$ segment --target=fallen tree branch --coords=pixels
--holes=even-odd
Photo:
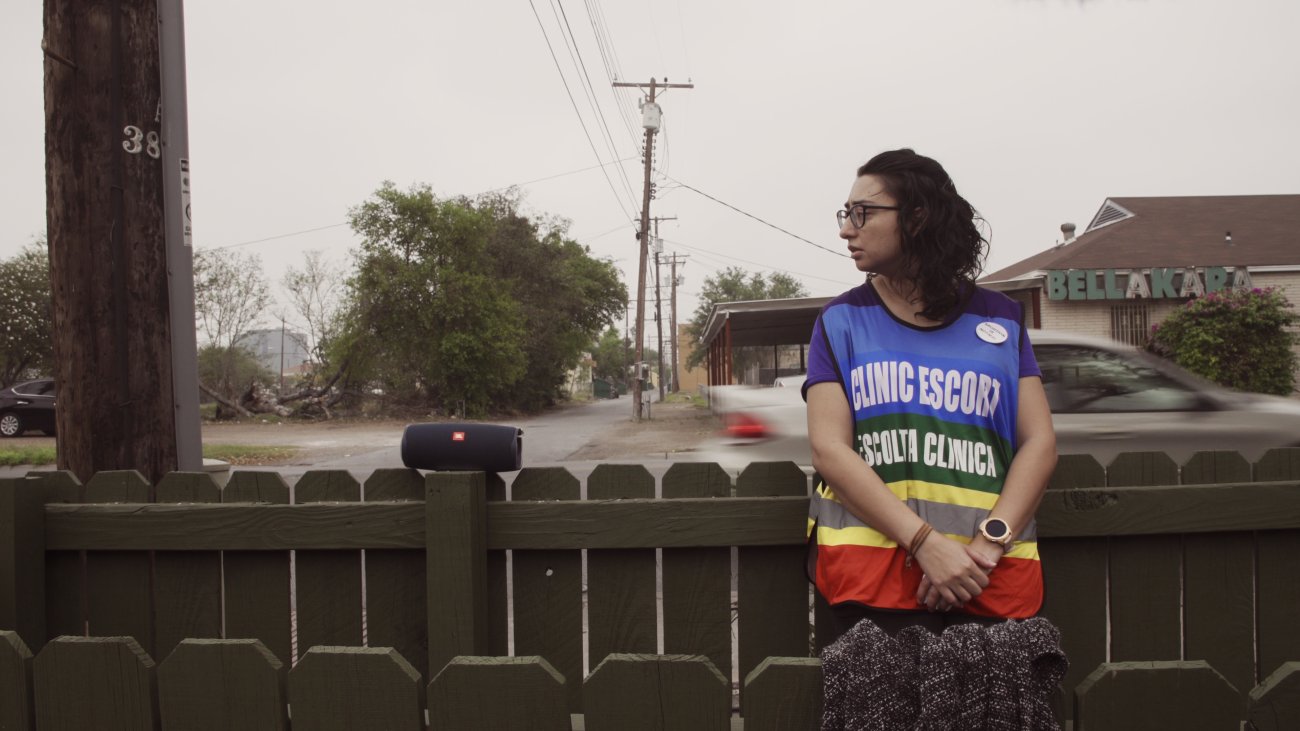
[[[252,417],[253,413],[246,409],[242,406],[225,398],[202,382],[200,380],[199,387],[202,392],[215,400],[222,405],[245,417]]]

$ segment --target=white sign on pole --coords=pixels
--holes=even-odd
[[[191,197],[189,163],[187,159],[179,159],[181,177],[180,175],[183,232],[183,245],[188,248],[192,248],[192,225],[190,195]]]

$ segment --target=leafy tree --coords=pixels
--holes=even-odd
[[[1299,319],[1284,295],[1274,288],[1213,292],[1192,300],[1153,328],[1147,349],[1221,385],[1247,391],[1284,395],[1290,394],[1295,386],[1297,357],[1293,348],[1298,336],[1290,330]]]
[[[630,348],[630,341],[622,336],[617,329],[611,326],[604,331],[599,338],[592,346],[591,350],[595,364],[593,375],[598,378],[602,378],[619,383],[626,383],[628,378],[628,368],[631,359]]]
[[[535,221],[519,214],[515,194],[472,199],[437,199],[426,184],[402,192],[387,181],[366,201],[350,212],[352,226],[362,239],[353,277],[349,279],[339,334],[329,351],[335,360],[349,359],[348,380],[353,387],[377,387],[396,399],[451,409],[462,405],[473,414],[492,409],[536,409],[557,399],[566,372],[618,309],[626,295],[611,264],[591,259],[586,249],[566,238],[563,225]]]
[[[0,343],[0,381],[6,386],[26,377],[49,372],[52,368],[52,335],[51,286],[49,268],[48,252],[43,235],[23,248],[17,255],[0,263]]]
[[[801,282],[785,273],[775,272],[766,275],[748,272],[740,267],[730,267],[705,279],[700,296],[700,302],[688,326],[688,334],[695,340],[702,336],[705,326],[714,306],[721,303],[807,297],[808,293]],[[687,363],[687,368],[695,368],[703,362],[707,355],[706,348],[697,348],[691,354]],[[732,359],[738,369],[757,355],[745,352],[749,349],[738,348]]]

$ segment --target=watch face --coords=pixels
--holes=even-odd
[[[1007,523],[1000,519],[989,519],[985,524],[985,531],[988,537],[993,540],[1003,540],[1008,534],[1010,529]]]

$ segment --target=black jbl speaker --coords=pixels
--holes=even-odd
[[[522,430],[516,427],[500,425],[460,423],[409,424],[404,430],[400,447],[403,464],[408,468],[431,470],[462,470],[496,472],[518,471],[522,466]]]

